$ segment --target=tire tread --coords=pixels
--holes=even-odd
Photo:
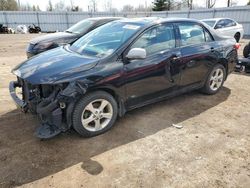
[[[224,83],[226,76],[226,72],[225,67],[221,64],[217,63],[219,64],[216,64],[210,72],[202,89],[200,90],[204,93],[210,95],[216,94],[222,87]],[[221,87],[215,91],[211,90],[210,85],[209,87],[209,83],[211,75],[215,69],[218,69],[216,68],[220,68],[222,69],[224,73],[224,77]]]
[[[105,132],[109,130],[113,125],[117,117],[118,109],[116,100],[113,97],[113,96],[106,92],[102,91],[96,91],[87,94],[77,102],[73,111],[72,120],[73,124],[72,125],[73,127],[76,131],[78,133],[82,136],[88,138],[86,137],[91,137],[96,136]],[[92,101],[97,99],[99,98],[103,98],[110,101],[111,104],[113,108],[113,111],[114,115],[111,120],[109,124],[102,130],[95,132],[88,131],[88,130],[83,127],[81,122],[79,118],[81,118],[82,112],[82,111],[86,105],[90,103]]]

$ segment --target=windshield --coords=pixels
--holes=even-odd
[[[211,27],[214,27],[215,23],[215,21],[209,20],[210,21],[206,20],[204,20],[202,21]]]
[[[140,29],[141,25],[128,23],[118,22],[111,22],[109,23],[104,25],[92,31],[75,42],[70,48],[71,50],[76,52],[80,54],[94,57],[101,58],[105,57],[111,54],[115,51],[134,34]]]
[[[84,20],[82,21],[81,21],[75,24],[68,29],[67,28],[66,32],[78,34],[82,33],[87,32],[87,31],[91,26],[92,28],[92,26],[94,22],[90,20]]]

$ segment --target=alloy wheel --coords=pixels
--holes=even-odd
[[[210,81],[209,85],[211,90],[215,91],[219,89],[222,85],[224,77],[224,73],[222,69],[220,68],[214,70],[210,79]]]
[[[112,106],[110,102],[104,99],[98,99],[89,103],[84,109],[82,113],[82,119],[81,117],[82,126],[89,131],[95,132],[103,129],[108,125],[111,120],[113,116],[113,110]]]

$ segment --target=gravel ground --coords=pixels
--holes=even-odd
[[[169,100],[132,111],[118,121],[112,130],[103,135],[88,139],[80,138],[73,130],[47,141],[41,141],[32,135],[39,122],[37,118],[29,114],[24,114],[17,110],[8,93],[8,82],[16,78],[9,71],[17,64],[26,59],[25,48],[28,41],[38,35],[30,35],[0,35],[0,168],[0,187],[12,187],[16,186],[29,187],[108,187],[211,187],[250,187],[250,102],[249,98],[250,88],[250,76],[239,74],[231,74],[220,92],[214,96],[209,96],[194,92],[179,96]],[[174,128],[172,124],[183,125],[182,129]]]

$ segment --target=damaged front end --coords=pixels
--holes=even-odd
[[[41,122],[41,126],[36,130],[36,136],[43,139],[47,139],[55,136],[62,132],[67,131],[71,126],[71,116],[75,102],[86,92],[87,86],[79,81],[69,82],[71,83],[55,84],[45,84],[33,85],[24,80],[17,76],[17,81],[11,81],[9,87],[10,93],[17,106],[21,108],[23,112],[29,111],[36,114],[40,117]],[[17,87],[21,89],[21,96],[18,96],[16,91]]]

